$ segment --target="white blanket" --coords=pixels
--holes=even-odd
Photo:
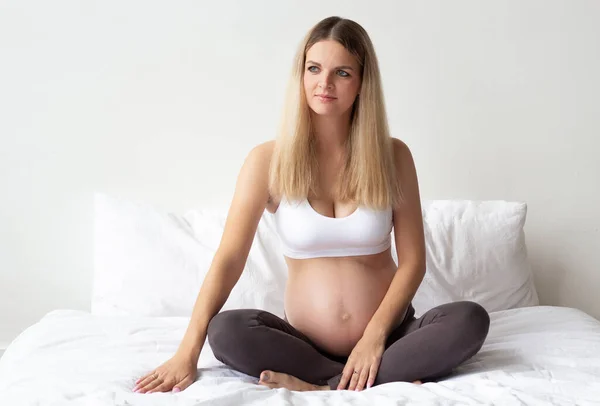
[[[364,391],[293,392],[283,389],[273,390],[256,385],[256,379],[232,370],[215,360],[207,343],[199,360],[199,377],[195,383],[180,393],[135,394],[131,391],[135,380],[169,358],[176,350],[187,326],[188,318],[146,318],[93,316],[85,312],[69,310],[56,310],[48,314],[13,341],[0,361],[0,405],[243,405],[334,405],[339,404],[362,405],[461,405],[484,404],[515,405],[585,405],[600,404],[600,322],[578,310],[568,308],[539,306],[491,313],[492,323],[488,339],[478,354],[458,368],[452,377],[441,382],[418,385],[407,383],[393,383],[377,386]]]

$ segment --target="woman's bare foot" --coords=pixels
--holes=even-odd
[[[262,371],[258,384],[272,388],[285,388],[292,391],[306,391],[329,390],[329,386],[322,386],[314,385],[287,374],[270,371]]]
[[[418,380],[414,381],[411,383],[421,385],[422,383],[422,381]]]

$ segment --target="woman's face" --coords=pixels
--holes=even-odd
[[[355,57],[351,54],[339,43],[333,40],[326,40],[315,43],[307,52],[303,78],[306,98],[311,110],[320,115],[342,115],[352,107],[361,85],[361,72]]]

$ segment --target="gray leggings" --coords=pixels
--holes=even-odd
[[[208,340],[216,358],[234,369],[258,378],[263,370],[268,370],[289,374],[314,385],[329,385],[331,389],[337,389],[347,357],[338,357],[327,353],[318,347],[286,321],[266,311],[249,309],[223,311],[212,318],[208,328]],[[450,374],[454,368],[474,355],[480,350],[489,330],[490,320],[488,313],[481,305],[469,301],[449,303],[433,308],[417,319],[414,315],[414,309],[411,305],[403,321],[388,337],[374,385],[399,381],[435,381]]]

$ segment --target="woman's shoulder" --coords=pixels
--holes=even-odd
[[[259,144],[252,148],[252,149],[248,155],[248,160],[255,163],[256,168],[255,177],[263,180],[265,185],[268,185],[268,179],[271,159],[275,148],[276,140],[271,140]],[[267,205],[267,210],[272,213],[276,211],[279,205],[278,199],[276,199],[269,193]]]
[[[268,158],[270,159],[273,153],[275,146],[275,140],[270,140],[265,142],[258,144],[252,148],[249,154],[256,156],[260,158]]]
[[[248,153],[245,160],[254,170],[256,175],[266,176],[269,170],[270,163],[273,153],[275,145],[275,141],[268,141],[257,145],[252,148]]]
[[[410,150],[407,144],[403,141],[397,138],[391,136],[392,140],[392,144],[394,152],[396,156],[408,153],[410,153]]]
[[[394,162],[398,170],[401,170],[401,167],[407,164],[411,164],[413,161],[413,156],[411,151],[408,145],[403,141],[397,138],[392,138],[392,146],[394,158]]]

